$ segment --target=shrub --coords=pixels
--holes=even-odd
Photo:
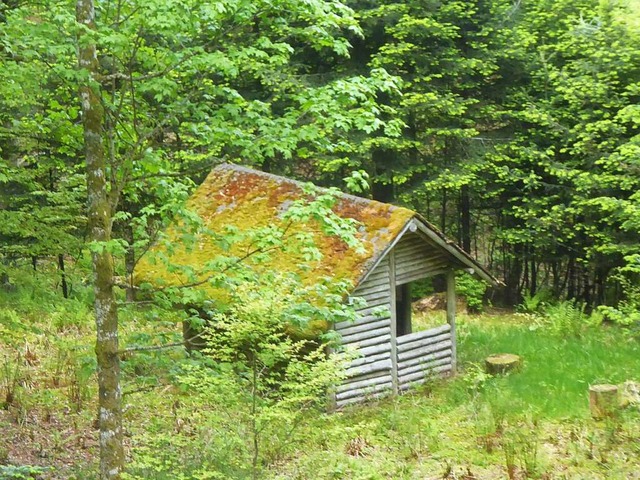
[[[208,346],[203,358],[194,357],[183,365],[175,381],[184,395],[174,408],[176,432],[166,436],[156,434],[140,439],[145,443],[137,448],[129,478],[179,478],[169,473],[179,464],[184,479],[209,478],[259,478],[264,467],[278,461],[296,443],[297,427],[308,412],[325,408],[327,389],[336,384],[342,375],[346,355],[326,355],[326,343],[314,336],[304,337],[315,320],[340,321],[350,316],[339,294],[332,290],[337,285],[328,281],[324,291],[321,283],[308,288],[322,290],[313,292],[301,287],[293,278],[265,275],[230,289],[231,305],[225,312],[210,312],[211,324],[205,334]],[[319,307],[309,300],[320,295],[326,303]],[[162,455],[152,460],[146,452],[161,451]]]
[[[529,313],[538,313],[552,303],[552,292],[548,289],[539,289],[533,296],[528,292],[524,292],[522,303],[517,308],[518,312]]]
[[[42,478],[41,475],[45,473],[50,469],[42,467],[32,466],[11,466],[13,465],[3,466],[0,465],[0,480],[29,480]]]
[[[465,297],[469,312],[476,313],[482,312],[484,304],[483,303],[487,285],[484,281],[479,280],[467,273],[458,274],[456,279],[457,285],[456,285],[458,293]]]
[[[569,335],[575,337],[581,337],[585,328],[601,323],[602,319],[602,315],[597,312],[591,315],[585,313],[585,304],[580,304],[570,301],[566,301],[555,304],[549,305],[544,308],[544,314],[543,321],[546,327],[552,334],[559,335]]]

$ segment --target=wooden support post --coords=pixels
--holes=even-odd
[[[452,269],[446,273],[446,284],[447,288],[446,295],[446,301],[447,321],[451,328],[452,356],[451,363],[451,370],[452,374],[456,374],[457,360],[457,349],[456,326],[455,318],[456,312],[455,274],[455,273]]]
[[[339,385],[336,385],[329,388],[326,393],[326,407],[328,412],[331,413],[336,411],[337,407],[336,390]],[[330,346],[326,346],[325,350],[325,354],[328,358],[333,355],[336,354],[335,349]],[[335,325],[332,326],[335,328]]]
[[[391,367],[392,387],[394,395],[398,393],[398,377],[397,354],[397,324],[396,301],[396,277],[395,272],[396,268],[395,261],[395,253],[393,249],[389,253],[389,271],[390,293],[390,308],[391,318],[390,322],[391,332],[390,344],[391,350]]]

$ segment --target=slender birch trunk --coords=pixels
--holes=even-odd
[[[113,287],[114,266],[111,253],[104,249],[92,252],[94,276],[96,331],[96,352],[98,369],[99,409],[100,480],[120,480],[124,465],[124,457],[122,423],[122,397],[120,385],[120,369],[118,353],[118,319]],[[84,135],[88,201],[88,217],[90,241],[101,243],[109,241],[111,237],[112,217],[106,174],[106,162],[103,143],[104,125],[104,113],[98,83],[88,79],[79,89]],[[95,42],[81,37],[78,51],[79,67],[89,72],[91,80],[97,76],[99,67]],[[91,29],[95,29],[95,9],[93,0],[76,0],[76,20]]]

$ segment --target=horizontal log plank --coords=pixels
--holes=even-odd
[[[361,396],[359,396],[339,401],[336,402],[336,407],[339,408],[345,407],[352,404],[365,402],[365,401],[377,399],[386,396],[390,395],[392,392],[391,388],[387,388],[375,393],[365,393]]]
[[[352,321],[345,321],[334,324],[334,329],[338,330],[364,324],[367,323],[384,319],[390,319],[390,313],[388,301],[387,299],[383,305],[368,307],[356,311],[356,318]]]
[[[349,385],[349,384],[365,380],[382,377],[384,377],[391,374],[387,372],[372,372],[370,373],[356,376],[352,377],[348,377],[344,378],[338,387],[345,386]]]
[[[362,295],[361,294],[361,298],[366,301],[368,306],[376,305],[380,304],[379,300],[384,299],[388,300],[390,297],[390,288],[386,288],[388,289],[382,291],[369,293]]]
[[[418,271],[411,275],[404,275],[400,277],[397,277],[397,281],[399,284],[408,283],[443,274],[445,274],[449,271],[449,267],[445,267],[441,269],[420,271]]]
[[[417,247],[423,247],[433,249],[434,247],[432,246],[422,238],[415,235],[410,237],[406,236],[401,239],[397,244],[395,248],[399,250],[402,250]]]
[[[390,335],[391,329],[388,323],[385,323],[383,326],[376,329],[365,330],[363,331],[357,332],[347,336],[342,336],[341,343],[345,345],[363,341],[375,337],[380,337]]]
[[[384,383],[391,382],[391,377],[390,373],[373,375],[363,376],[354,377],[353,381],[339,385],[336,389],[336,393],[342,393],[347,391],[360,390],[369,386],[376,385]]]
[[[423,240],[423,238],[419,236],[414,233],[407,233],[400,239],[395,248],[399,248],[413,245],[425,245],[428,243]]]
[[[440,268],[442,265],[447,263],[445,259],[438,259],[430,260],[415,258],[411,258],[401,263],[396,263],[396,276],[411,272],[415,270],[419,270],[431,268]]]
[[[422,378],[430,376],[432,371],[440,367],[451,366],[450,359],[445,358],[432,362],[428,365],[424,365],[424,368],[405,373],[402,375],[398,374],[398,380],[399,384],[410,382],[420,378]]]
[[[424,339],[420,341],[421,343],[414,344],[414,343],[404,345],[402,349],[398,349],[398,357],[399,361],[402,361],[419,356],[444,349],[453,347],[452,340],[449,333],[445,333],[431,339]]]
[[[383,279],[388,279],[390,270],[387,264],[382,268],[378,267],[374,272],[370,273],[366,280],[358,285],[358,287],[354,290],[356,291],[371,282],[375,282],[379,281]]]
[[[378,384],[363,387],[359,389],[350,390],[336,394],[336,398],[338,401],[358,397],[365,397],[368,395],[375,394],[388,389],[392,386],[391,380],[390,379],[385,382]]]
[[[350,368],[370,363],[389,358],[390,352],[388,351],[383,351],[375,355],[360,356],[349,363],[348,368]]]
[[[439,342],[435,344],[405,352],[404,351],[402,356],[398,358],[398,363],[404,365],[411,365],[419,363],[421,359],[437,352],[440,352],[448,350],[452,350],[453,344],[451,340],[446,340],[448,341]]]
[[[390,305],[390,291],[388,292],[381,292],[374,295],[368,298],[361,297],[364,302],[364,307],[356,311],[356,313],[360,311],[364,310],[368,308],[382,307]]]
[[[368,330],[373,330],[390,325],[390,319],[386,318],[381,319],[375,319],[374,321],[364,322],[356,325],[352,325],[346,328],[336,328],[334,329],[344,337],[357,333]]]
[[[447,360],[440,364],[444,364],[451,361],[452,357],[452,349],[436,352],[424,357],[420,357],[419,362],[411,364],[404,363],[401,367],[399,365],[398,372],[399,376],[405,375],[428,369],[432,366],[438,366],[433,363]]]
[[[369,309],[384,307],[390,307],[390,295],[386,297],[382,297],[375,299],[363,299],[366,305],[356,311],[356,314],[363,311]]]
[[[345,371],[348,377],[352,377],[377,372],[389,371],[391,368],[391,359],[387,359],[369,364],[364,365],[353,368],[349,368]]]
[[[390,298],[385,300],[383,304],[374,306],[368,305],[365,307],[356,311],[356,315],[359,317],[375,316],[386,317],[390,317],[391,310],[390,309]]]
[[[375,355],[382,352],[390,352],[391,348],[390,343],[383,343],[381,344],[377,344],[369,346],[361,346],[358,352],[362,355],[367,356],[371,355]]]
[[[390,316],[382,316],[380,317],[371,315],[366,317],[358,318],[354,321],[349,321],[341,322],[335,325],[333,329],[339,333],[348,328],[359,327],[363,327],[371,324],[375,322],[383,321],[390,322]]]
[[[389,269],[388,267],[381,271],[377,271],[369,275],[366,280],[358,285],[353,291],[353,296],[357,296],[369,285],[373,283],[379,283],[384,281],[388,282],[390,273],[389,274]]]
[[[427,375],[423,374],[414,374],[410,379],[409,376],[405,377],[401,382],[399,379],[399,389],[405,390],[413,385],[426,382],[427,378],[443,376],[446,373],[450,372],[452,367],[449,363],[448,365],[445,365],[433,368],[427,372]]]
[[[396,264],[403,263],[413,260],[414,261],[432,261],[441,258],[447,258],[441,251],[434,250],[427,246],[417,246],[410,248],[395,251],[396,260]]]
[[[414,263],[427,263],[438,260],[443,258],[442,253],[434,253],[424,249],[415,249],[415,250],[400,252],[396,252],[396,266],[404,265],[408,265]]]
[[[380,282],[367,285],[366,288],[362,288],[358,293],[358,296],[363,297],[371,296],[376,293],[384,291],[388,291],[390,289],[390,285],[389,281]]]
[[[449,324],[445,324],[440,326],[432,328],[427,330],[416,332],[398,337],[397,341],[399,346],[407,343],[412,342],[426,338],[434,337],[446,332],[450,332],[451,328]]]
[[[381,288],[390,288],[390,281],[389,277],[385,277],[375,282],[368,282],[360,287],[357,291],[355,291],[350,295],[353,297],[361,297]]]
[[[398,272],[396,276],[397,283],[399,282],[397,279],[402,278],[423,278],[434,275],[434,272],[438,272],[449,267],[446,261],[445,262],[441,262],[429,264],[415,264],[409,267]]]
[[[377,345],[388,344],[391,338],[390,335],[386,335],[382,336],[373,337],[365,340],[355,342],[348,345],[350,346],[358,348],[362,350],[366,347]],[[390,349],[390,344],[386,347]]]
[[[403,277],[414,276],[420,274],[428,275],[434,271],[438,271],[448,266],[448,262],[445,258],[444,260],[429,262],[414,261],[410,264],[398,265],[398,270],[396,273],[396,279]]]

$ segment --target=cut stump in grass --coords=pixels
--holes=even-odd
[[[519,369],[522,362],[520,356],[514,354],[504,353],[496,354],[490,356],[485,359],[485,366],[487,373],[495,375],[502,374]]]
[[[612,416],[619,407],[618,388],[616,385],[608,384],[599,384],[589,386],[589,401],[591,414],[594,419],[601,419],[607,417]]]

